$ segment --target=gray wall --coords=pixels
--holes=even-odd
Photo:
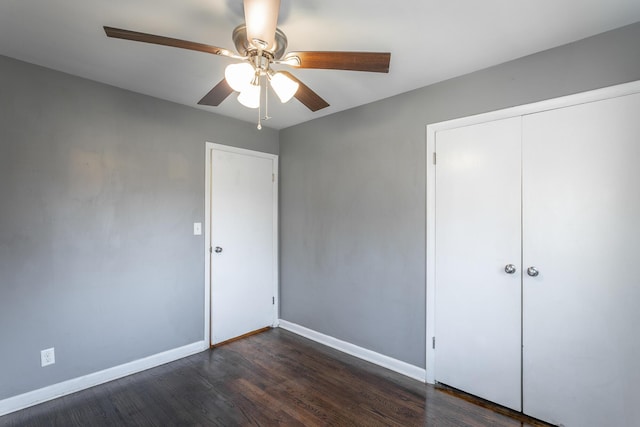
[[[192,222],[204,222],[204,141],[211,141],[274,153],[278,152],[278,132],[226,118],[0,57],[0,376],[1,399],[203,339],[203,237],[192,236]],[[280,131],[281,318],[419,366],[425,366],[425,124],[640,79],[640,23],[635,25]],[[39,350],[56,347],[57,364],[46,368],[39,367]]]
[[[278,132],[267,129],[257,132],[255,126],[176,104],[158,100],[6,58],[0,56],[0,399],[114,366],[203,339],[204,236],[192,236],[193,222],[204,222],[205,140],[274,153],[278,152]],[[40,368],[40,350],[55,346],[56,365]]]
[[[640,22],[630,26],[410,92],[378,102],[286,129],[280,132],[281,318],[420,367],[425,367],[425,128],[428,124],[640,79]]]

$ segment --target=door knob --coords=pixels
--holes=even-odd
[[[220,253],[224,250],[221,247],[217,246],[216,246],[214,250],[216,253]]]
[[[539,272],[536,267],[532,266],[527,269],[527,274],[532,277],[535,277],[539,275]]]
[[[512,264],[507,264],[504,269],[504,271],[508,274],[514,274],[516,271],[516,266]]]

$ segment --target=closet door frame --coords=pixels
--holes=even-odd
[[[435,255],[436,251],[435,238],[435,208],[436,200],[435,187],[436,165],[435,145],[437,132],[480,123],[541,112],[636,93],[640,93],[640,81],[631,82],[538,102],[476,115],[426,125],[426,271],[426,383],[435,384],[436,371],[434,346],[437,342],[435,323]]]

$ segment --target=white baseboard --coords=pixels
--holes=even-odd
[[[49,386],[8,398],[0,400],[0,416],[32,406],[114,380],[164,364],[201,352],[209,348],[208,344],[204,340],[188,345],[153,355],[117,366]],[[424,382],[426,373],[424,369],[338,339],[282,319],[278,319],[274,325],[322,344],[412,378]]]
[[[426,375],[426,370],[416,366],[381,354],[335,338],[315,331],[297,324],[281,319],[278,321],[279,327],[335,349],[391,370],[425,383]]]
[[[209,348],[208,344],[204,341],[200,341],[188,345],[163,352],[117,366],[35,390],[1,400],[0,401],[0,416],[13,412],[73,393],[161,365],[201,352]]]

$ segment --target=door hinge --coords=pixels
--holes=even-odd
[[[210,254],[213,253],[213,249],[211,245],[209,249]]]
[[[435,348],[436,339],[434,335],[432,338],[432,349],[436,349]]]
[[[276,174],[272,173],[272,182],[275,182],[275,175]]]
[[[272,304],[275,305],[275,297],[272,297]]]
[[[436,152],[433,152],[433,164],[436,165]]]

